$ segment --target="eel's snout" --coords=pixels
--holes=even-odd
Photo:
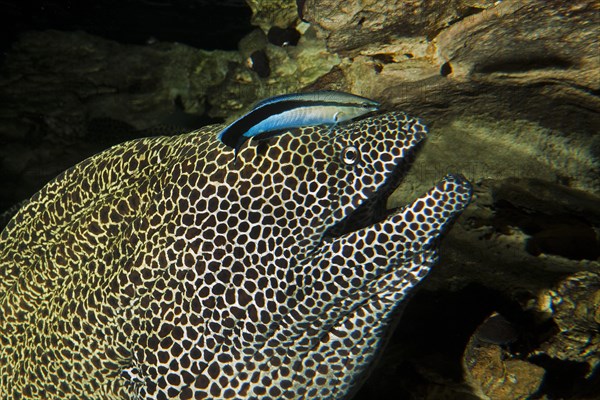
[[[471,183],[461,174],[448,174],[444,179],[439,182],[436,186],[439,191],[447,193],[454,202],[450,201],[450,206],[454,205],[454,212],[462,212],[467,207],[471,200],[473,189]]]
[[[421,248],[429,248],[438,244],[441,239],[469,204],[472,198],[472,184],[461,174],[448,174],[426,193],[411,204],[405,212],[406,220],[412,226],[416,236],[413,244]]]
[[[427,202],[431,205],[429,209],[435,219],[441,222],[440,231],[445,231],[448,224],[452,223],[456,217],[458,217],[470,203],[472,196],[472,184],[461,174],[448,174],[429,191],[426,196],[428,198]]]
[[[394,231],[392,235],[383,239],[395,243],[402,251],[409,250],[410,255],[436,248],[440,241],[458,217],[470,203],[472,195],[472,186],[466,178],[459,174],[449,174],[435,185],[427,192],[408,205],[392,214],[383,222],[385,231]]]

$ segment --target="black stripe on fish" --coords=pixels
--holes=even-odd
[[[225,129],[221,136],[221,141],[226,145],[235,149],[238,151],[241,146],[248,138],[243,136],[246,132],[259,123],[272,116],[280,114],[284,112],[299,108],[306,107],[324,105],[339,105],[340,103],[335,102],[287,100],[279,102],[266,104],[258,108],[252,110],[234,122]]]

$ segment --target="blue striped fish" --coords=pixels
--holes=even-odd
[[[338,123],[354,119],[370,112],[377,111],[380,104],[374,100],[344,92],[334,91],[318,91],[316,92],[285,94],[266,99],[258,103],[247,113],[229,125],[218,134],[218,139],[228,146],[234,148],[236,156],[242,145],[250,138],[257,140],[270,138],[290,128],[318,125],[329,125],[335,127]]]

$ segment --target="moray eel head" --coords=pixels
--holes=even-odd
[[[297,242],[298,250],[312,248],[318,243],[326,231],[331,231],[336,224],[348,217],[361,206],[369,206],[376,199],[386,200],[382,195],[390,194],[389,190],[408,169],[415,151],[427,136],[427,129],[418,119],[408,117],[402,113],[391,113],[370,118],[331,130],[327,128],[307,127],[293,130],[288,134],[254,146],[250,146],[239,154],[244,163],[239,171],[240,179],[250,179],[254,193],[266,191],[277,199],[263,199],[259,195],[257,201],[282,202],[286,213],[284,221],[290,230],[286,235],[288,240]],[[221,152],[232,154],[225,146]],[[381,213],[369,207],[369,212]]]
[[[304,127],[243,148],[233,164],[234,152],[215,137],[223,126],[210,126],[183,136],[140,139],[120,144],[81,163],[57,177],[24,205],[0,236],[0,398],[135,398],[336,399],[349,397],[361,383],[384,342],[400,303],[438,260],[438,241],[469,202],[472,189],[464,177],[449,175],[405,208],[385,211],[385,199],[410,164],[411,156],[426,136],[426,129],[418,120],[401,113],[389,113],[334,128]]]

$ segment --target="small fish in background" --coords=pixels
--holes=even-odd
[[[334,127],[339,123],[353,119],[378,110],[380,104],[374,100],[348,93],[336,91],[316,91],[318,92],[297,93],[281,95],[266,99],[258,103],[247,113],[229,125],[218,134],[218,139],[228,146],[234,149],[236,158],[241,147],[247,139],[261,140],[270,138],[281,133],[286,129],[317,125],[328,125]]]

